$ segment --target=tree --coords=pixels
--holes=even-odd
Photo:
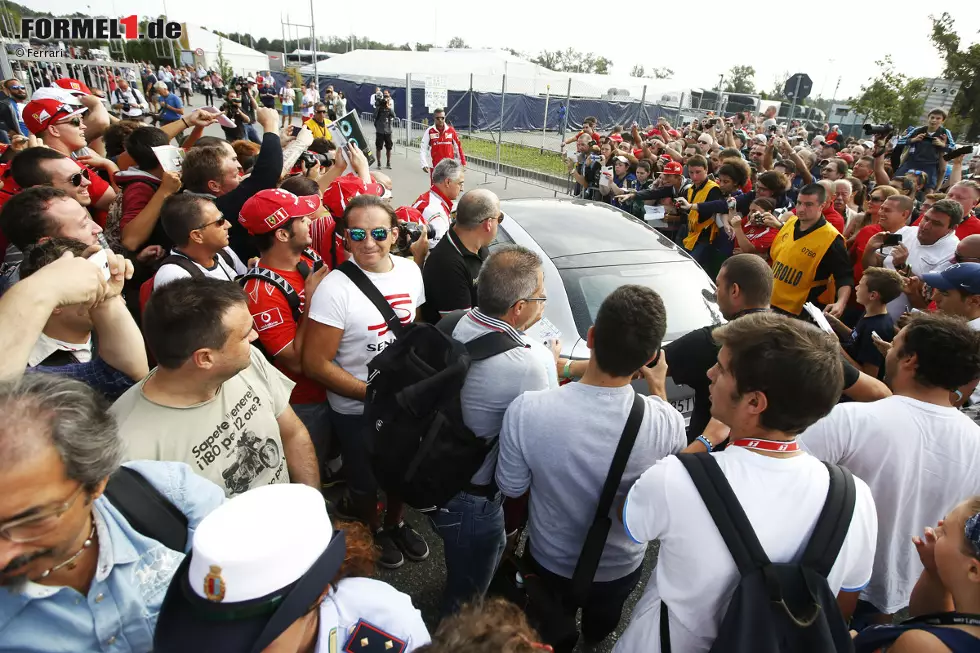
[[[415,51],[429,51],[435,45],[431,44],[425,44],[416,42],[415,47]]]
[[[861,95],[848,101],[851,107],[858,115],[864,114],[872,122],[890,122],[899,130],[919,123],[924,108],[926,84],[923,78],[910,78],[900,72],[896,72],[890,54],[882,60],[876,62],[882,73],[867,85],[861,86]]]
[[[558,71],[562,71],[562,53],[559,51],[552,51],[544,50],[539,53],[539,55],[531,60],[531,62],[551,70]]]
[[[633,77],[637,77],[640,78],[644,77],[645,70],[642,65],[637,64],[632,67],[630,75]]]
[[[602,56],[596,56],[593,52],[583,53],[572,48],[568,48],[563,51],[543,51],[530,62],[537,64],[554,71],[565,72],[608,74],[610,68],[614,62]]]
[[[609,68],[614,64],[611,60],[601,56],[594,59],[594,65],[592,72],[599,74],[609,74]]]
[[[218,66],[221,78],[227,83],[235,76],[230,62],[223,57],[223,42],[219,40],[218,46],[217,59]]]
[[[462,38],[457,36],[452,38],[449,42],[447,47],[451,49],[465,49],[469,48],[469,47]]]
[[[271,46],[269,40],[265,37],[261,37],[255,44],[255,49],[264,52],[271,51]]]
[[[651,72],[655,79],[669,79],[673,77],[674,73],[672,69],[665,67],[657,67],[659,68],[654,68]]]
[[[980,78],[977,71],[980,70],[980,43],[975,43],[966,49],[960,49],[961,41],[953,29],[954,21],[948,13],[944,12],[938,19],[930,15],[933,25],[931,40],[947,63],[943,73],[946,78],[961,82],[961,89],[953,101],[951,114],[965,123],[970,123],[966,128],[966,140],[975,141],[980,137]]]
[[[735,65],[728,72],[728,77],[726,81],[724,91],[731,93],[751,94],[755,93],[755,88],[753,79],[755,74],[755,70],[753,66]]]

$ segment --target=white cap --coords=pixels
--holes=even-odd
[[[768,142],[767,136],[764,134],[757,134],[753,136],[753,140],[758,142],[764,144]]]
[[[875,145],[873,141],[869,140],[866,140],[861,142],[861,146],[862,145],[866,148],[870,149],[874,149]]]
[[[188,569],[188,585],[199,597],[216,602],[235,603],[264,597],[293,583],[303,576],[321,556],[333,537],[333,529],[322,495],[316,489],[300,484],[273,484],[250,490],[226,502],[204,518],[194,534],[192,557]]]
[[[814,140],[818,142],[825,142],[826,138],[822,135],[818,134],[819,135],[814,136]]]
[[[83,106],[80,100],[73,94],[67,90],[59,87],[40,87],[32,95],[31,100],[54,99],[66,104],[78,106]]]

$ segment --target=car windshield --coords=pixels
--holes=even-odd
[[[667,263],[564,269],[560,271],[570,302],[577,329],[582,338],[586,338],[588,328],[593,324],[602,301],[615,289],[624,284],[635,284],[649,287],[656,291],[662,299],[667,311],[667,330],[665,341],[674,340],[692,330],[706,326],[721,324],[722,317],[717,305],[715,291],[707,276],[691,261],[679,261]]]

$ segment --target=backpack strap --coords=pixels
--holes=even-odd
[[[704,452],[693,454],[680,454],[676,456],[687,470],[704,503],[724,540],[738,568],[740,574],[744,576],[771,563],[756,535],[743,509],[720,467],[711,454]]]
[[[235,262],[232,256],[227,249],[223,248],[218,251],[218,254],[221,258],[228,266],[232,271],[236,271]]]
[[[849,470],[838,465],[824,462],[830,474],[830,482],[827,497],[821,513],[802,557],[801,564],[811,568],[826,578],[829,574],[839,554],[850,525],[856,501],[856,489],[853,476]]]
[[[313,263],[312,272],[317,272],[324,266],[324,262],[320,255],[316,251],[311,248],[305,248],[302,255],[309,259]],[[305,273],[304,278],[307,276]]]
[[[483,335],[464,344],[471,361],[482,361],[510,350],[528,346],[505,333],[494,331]],[[437,329],[451,338],[456,327],[464,316],[468,313],[470,309],[460,309],[451,312],[442,317],[436,325]]]
[[[302,317],[301,306],[301,301],[299,295],[288,281],[283,277],[274,271],[270,269],[262,267],[252,267],[243,275],[237,280],[243,288],[249,279],[259,279],[271,284],[281,292],[285,297],[288,304],[294,321],[298,323]]]
[[[395,334],[396,338],[401,337],[405,332],[405,328],[402,324],[392,308],[381,292],[362,271],[349,259],[338,267],[371,302],[381,314],[388,328]]]
[[[642,396],[634,392],[631,408],[609,468],[599,499],[594,517],[586,537],[571,580],[570,598],[578,605],[583,605],[593,582],[612,523],[609,515],[641,425],[645,410],[645,401]]]
[[[185,256],[178,254],[170,254],[161,261],[158,270],[165,265],[171,264],[176,265],[186,271],[192,278],[202,278],[206,275],[195,263]]]
[[[109,501],[126,519],[137,532],[161,543],[169,549],[183,553],[186,549],[188,534],[188,519],[182,512],[140,473],[128,467],[122,466],[110,476],[104,492]]]

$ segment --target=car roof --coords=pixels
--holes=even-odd
[[[583,259],[575,259],[585,254],[590,259],[601,255],[605,264],[614,263],[610,258],[629,258],[631,263],[664,262],[688,259],[670,240],[642,221],[607,204],[572,198],[505,199],[500,202],[501,210],[521,226],[559,268],[583,266]],[[630,243],[628,250],[623,248],[624,243]]]

